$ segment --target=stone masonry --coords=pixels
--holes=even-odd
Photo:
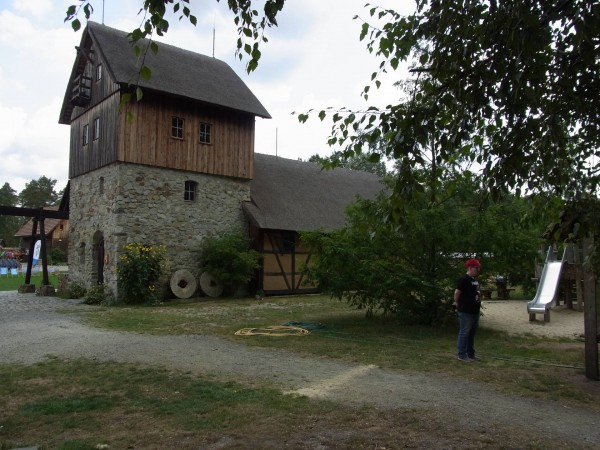
[[[69,271],[70,281],[89,287],[98,282],[98,271],[102,272],[105,286],[117,297],[118,293],[116,265],[126,243],[136,242],[152,245],[164,245],[167,250],[167,266],[165,287],[172,273],[179,269],[187,269],[199,277],[199,256],[197,251],[204,237],[232,230],[246,231],[246,224],[241,207],[242,202],[250,199],[250,181],[126,163],[115,163],[71,179],[70,214]],[[184,201],[184,185],[187,180],[197,182],[196,201]],[[105,258],[99,258],[99,245],[103,239]]]

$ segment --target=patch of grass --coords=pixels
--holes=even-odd
[[[482,328],[477,335],[477,347],[485,362],[469,365],[456,362],[455,353],[457,324],[436,328],[402,325],[393,317],[375,317],[367,320],[363,311],[350,310],[346,304],[325,296],[310,296],[269,298],[263,301],[251,299],[221,299],[176,301],[153,307],[124,307],[102,308],[85,313],[86,320],[93,325],[110,329],[160,335],[188,334],[215,335],[253,346],[282,349],[309,355],[339,359],[364,364],[372,364],[397,370],[442,374],[448,377],[466,377],[495,387],[500,390],[520,395],[550,399],[559,399],[600,410],[598,393],[585,384],[568,381],[574,376],[583,377],[584,356],[583,343],[572,340],[509,335],[503,332]],[[309,335],[277,337],[265,336],[235,336],[235,332],[240,329],[284,324],[288,322],[319,323],[325,327],[314,330]]]
[[[25,275],[20,273],[17,277],[5,276],[0,277],[0,291],[17,291],[21,285],[25,284]],[[43,276],[39,273],[31,275],[30,282],[38,287],[42,285]],[[54,271],[52,274],[49,274],[49,280],[50,284],[57,288],[58,286],[58,276]]]
[[[361,449],[384,448],[432,448],[443,444],[445,448],[472,448],[495,449],[500,441],[507,448],[572,448],[538,440],[521,431],[496,427],[483,433],[471,433],[466,437],[446,422],[446,417],[434,416],[423,410],[395,410],[379,412],[371,408],[354,409],[327,401],[318,401],[295,395],[285,395],[274,389],[218,381],[211,377],[118,363],[99,363],[83,359],[73,360],[52,359],[32,366],[16,365],[0,365],[0,450],[31,446],[46,449],[78,450],[135,448],[140,449],[256,448],[265,449],[296,448]]]

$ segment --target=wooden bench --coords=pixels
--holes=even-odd
[[[481,288],[480,291],[482,298],[487,299],[491,299],[492,297],[492,293],[494,289],[488,288]]]
[[[500,288],[500,286],[497,290],[497,298],[505,299],[509,299],[510,297],[510,292],[515,290],[515,288]]]

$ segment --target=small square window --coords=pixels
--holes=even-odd
[[[189,201],[195,201],[196,198],[197,182],[188,180],[186,182],[185,180],[184,193],[184,200]]]
[[[102,78],[102,64],[98,64],[96,67],[96,81],[100,81]]]
[[[211,144],[212,142],[212,137],[211,139],[212,132],[212,128],[211,124],[205,123],[200,123],[199,138],[200,143],[207,144]]]
[[[82,135],[82,144],[83,146],[87,146],[89,142],[89,126],[90,125],[86,124],[83,126]]]
[[[94,140],[98,140],[100,137],[101,129],[100,118],[95,118],[94,121],[93,138]]]
[[[184,120],[182,118],[174,117],[172,118],[171,133],[171,137],[179,139],[183,139],[184,124]]]

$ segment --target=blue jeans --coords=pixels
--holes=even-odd
[[[459,322],[459,330],[457,342],[458,357],[475,357],[474,338],[478,328],[480,313],[474,314],[458,312]]]

